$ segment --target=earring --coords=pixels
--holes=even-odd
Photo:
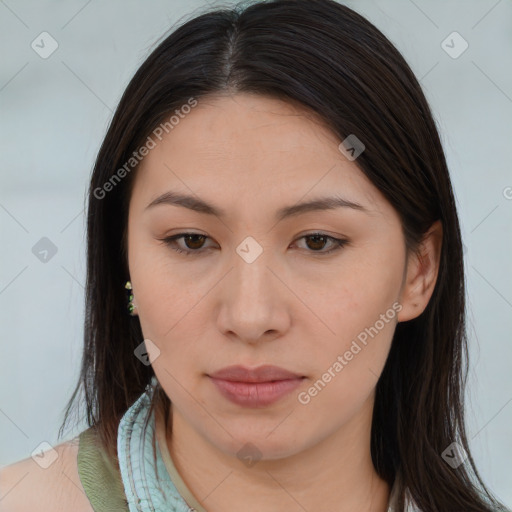
[[[135,303],[134,302],[134,296],[132,290],[132,285],[130,281],[127,281],[125,285],[125,289],[128,290],[128,298],[129,302],[127,307],[131,316],[135,316],[134,312],[133,312],[136,307]]]

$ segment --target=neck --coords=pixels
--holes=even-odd
[[[166,437],[168,448],[177,470],[192,493],[208,512],[233,512],[241,510],[249,512],[282,510],[327,512],[335,510],[339,512],[387,512],[390,490],[388,484],[377,475],[371,459],[370,448],[371,420],[373,400],[369,400],[351,421],[318,443],[289,457],[270,460],[262,459],[247,468],[237,457],[220,450],[190,426],[176,408],[171,409],[172,429],[168,430]]]

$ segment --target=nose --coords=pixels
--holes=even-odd
[[[266,340],[273,340],[281,336],[290,327],[290,311],[288,301],[293,296],[283,282],[284,276],[279,276],[280,272],[267,256],[264,251],[258,258],[250,263],[237,255],[233,260],[234,266],[221,285],[221,301],[218,319],[218,327],[225,336],[245,343],[254,344]]]

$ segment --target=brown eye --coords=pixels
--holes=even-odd
[[[318,250],[322,250],[325,246],[327,242],[327,237],[319,235],[312,235],[310,236],[304,237],[313,243],[307,244],[309,248],[315,251]]]
[[[181,233],[162,239],[161,241],[172,248],[174,250],[179,253],[182,253],[186,255],[197,253],[198,254],[204,252],[203,247],[205,241],[208,237],[204,235],[193,233]],[[185,246],[180,248],[177,243],[179,239],[183,239]]]
[[[307,240],[306,245],[308,252],[318,253],[319,255],[323,255],[331,253],[338,250],[347,244],[348,240],[344,239],[340,239],[321,233],[314,233],[312,234],[303,236],[299,240],[303,239]],[[322,251],[329,242],[330,244],[330,250]]]
[[[188,249],[200,249],[202,246],[206,238],[204,235],[200,235],[190,234],[192,235],[187,235],[183,236],[183,238]]]

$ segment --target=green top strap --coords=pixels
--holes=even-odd
[[[94,428],[90,427],[79,434],[79,449],[77,459],[79,476],[87,496],[95,512],[129,512],[128,503],[125,495],[120,473],[102,448]]]

